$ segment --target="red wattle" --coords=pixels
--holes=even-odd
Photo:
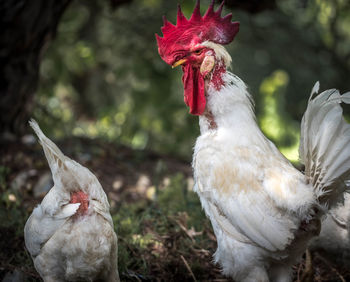
[[[204,112],[206,103],[205,95],[205,91],[204,78],[201,74],[199,68],[195,68],[188,64],[182,67],[184,73],[182,79],[184,86],[184,101],[190,109],[190,113],[194,115],[200,115]]]

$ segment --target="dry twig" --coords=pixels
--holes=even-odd
[[[194,274],[191,269],[185,258],[181,255],[181,259],[182,259],[185,265],[192,277],[195,282],[197,281],[194,275]]]

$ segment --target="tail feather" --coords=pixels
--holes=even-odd
[[[52,174],[55,185],[59,187],[66,188],[73,187],[74,185],[78,185],[78,180],[76,179],[76,175],[72,174],[71,168],[67,167],[67,163],[71,161],[68,157],[66,157],[56,145],[48,138],[45,135],[40,128],[37,122],[33,118],[29,122],[30,126],[32,127],[39,139],[42,146]]]
[[[339,154],[343,149],[346,144],[342,142],[342,125],[341,121],[342,117],[342,113],[336,108],[332,108],[329,112],[325,117],[323,121],[319,127],[319,133],[315,135],[315,139],[316,138],[313,150],[314,152],[313,158],[314,162],[315,174],[313,175],[314,183],[320,182],[320,175],[322,178],[327,171],[322,171],[322,166],[325,161],[327,161],[330,163],[334,163],[337,159]],[[333,128],[333,134],[329,134],[329,128]],[[332,146],[335,142],[338,146]],[[346,143],[347,138],[343,138]]]
[[[346,188],[346,184],[350,179],[350,125],[343,119],[343,111],[339,103],[350,103],[350,91],[342,95],[335,89],[326,90],[315,97],[313,96],[319,91],[319,84],[317,81],[311,93],[307,109],[302,119],[300,144],[299,153],[301,161],[305,164],[305,173],[307,177],[313,185],[321,204],[332,206],[342,199],[342,195]]]
[[[40,128],[37,122],[33,119],[32,118],[29,122],[30,125],[35,132],[39,139],[44,151],[46,157],[50,166],[51,170],[55,170],[52,167],[57,165],[61,167],[62,166],[64,166],[64,162],[66,158],[65,156],[57,146],[48,138],[45,135]]]

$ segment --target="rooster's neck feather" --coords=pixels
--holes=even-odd
[[[221,128],[227,128],[234,129],[241,128],[245,126],[252,126],[251,128],[256,129],[255,133],[260,131],[257,125],[254,110],[254,104],[245,84],[242,80],[230,72],[226,71],[221,76],[223,84],[219,91],[213,83],[209,82],[206,87],[207,99],[206,111],[200,118],[199,122],[202,134],[209,130],[215,130]],[[211,124],[215,122],[216,126],[212,128]]]

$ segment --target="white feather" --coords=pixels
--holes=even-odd
[[[345,201],[343,205],[339,205],[332,209],[325,219],[322,224],[322,228],[319,236],[316,237],[311,241],[310,248],[313,251],[319,251],[322,255],[327,257],[333,263],[340,265],[345,268],[349,269],[350,265],[350,194],[345,194]]]
[[[311,94],[306,112],[305,112],[301,128],[301,136],[300,157],[305,165],[306,174],[312,181],[317,191],[324,191],[328,194],[321,193],[320,202],[331,207],[337,204],[338,201],[342,199],[342,194],[345,188],[344,181],[350,178],[350,126],[344,119],[342,114],[343,112],[340,103],[349,101],[349,92],[342,95],[335,89],[331,89],[323,92],[315,97]]]

